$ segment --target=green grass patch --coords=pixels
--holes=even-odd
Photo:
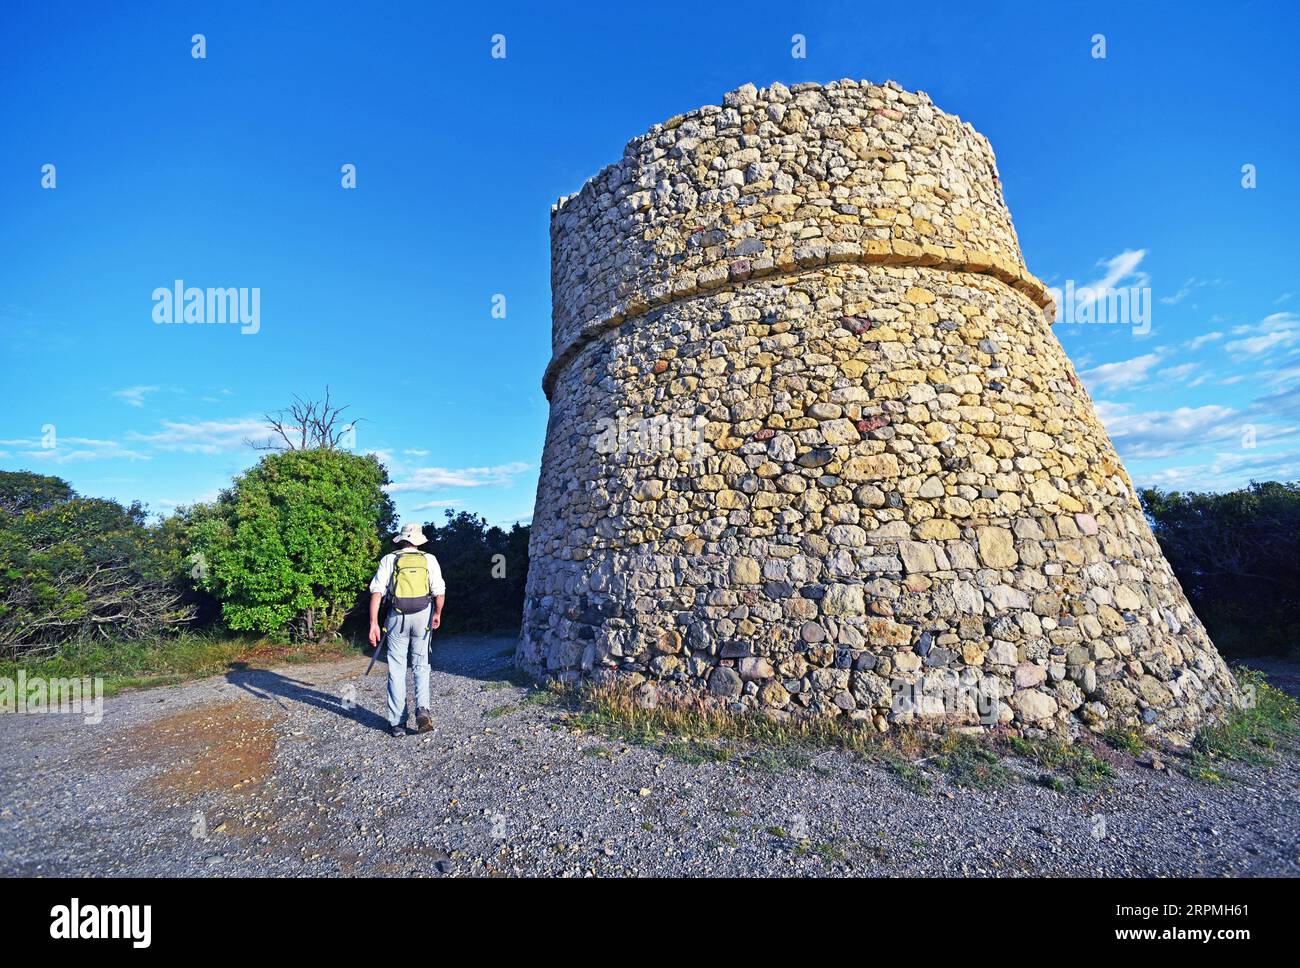
[[[799,856],[816,856],[825,863],[830,864],[842,862],[846,856],[841,848],[830,842],[820,842],[816,843],[798,843],[793,852]]]
[[[1244,667],[1237,667],[1233,671],[1246,702],[1243,707],[1234,708],[1222,723],[1202,728],[1195,736],[1183,772],[1207,782],[1216,783],[1224,779],[1223,760],[1254,765],[1269,765],[1276,762],[1278,751],[1291,745],[1300,734],[1300,702],[1269,684],[1263,673]]]
[[[1113,768],[1095,755],[1082,739],[1071,744],[1055,738],[1036,738],[1010,737],[1005,744],[1009,750],[1034,762],[1051,773],[1040,778],[1040,782],[1052,789],[1063,792],[1072,787],[1084,790],[1091,790],[1107,786],[1114,775]]]
[[[952,731],[939,741],[938,752],[931,758],[935,765],[944,772],[952,783],[958,786],[973,789],[997,789],[1007,786],[1014,778],[1014,774],[1003,765],[995,748],[981,738],[958,733]]]
[[[790,770],[805,769],[811,764],[811,756],[799,749],[752,746],[746,748],[736,757],[736,761],[747,768],[762,773],[774,775]]]
[[[1146,743],[1140,733],[1130,728],[1111,726],[1102,735],[1103,741],[1112,748],[1135,756],[1146,748]]]
[[[719,743],[694,739],[670,738],[663,745],[663,751],[679,761],[690,764],[696,764],[725,762],[731,759],[731,752]]]
[[[550,688],[531,688],[520,701],[521,706],[554,705],[559,704],[563,698],[562,694]]]
[[[518,711],[523,708],[516,704],[504,704],[492,708],[485,711],[483,715],[487,718],[500,718]]]
[[[902,780],[913,792],[920,794],[928,793],[932,786],[932,778],[924,769],[904,758],[893,755],[889,755],[883,760],[887,769]]]
[[[566,696],[570,708],[566,719],[572,729],[599,731],[639,745],[660,745],[667,736],[698,740],[723,740],[752,744],[768,748],[836,747],[866,752],[875,745],[876,731],[831,719],[798,722],[780,721],[757,714],[732,714],[703,698],[651,705],[643,704],[631,691],[616,685],[572,690]]]
[[[304,664],[362,654],[359,647],[343,638],[314,645],[289,644],[248,637],[233,637],[208,634],[185,633],[172,638],[136,641],[72,642],[63,645],[55,654],[32,660],[0,660],[0,676],[14,678],[21,669],[30,677],[55,678],[103,678],[106,696],[126,689],[168,685],[221,674],[236,668],[262,668],[279,664]]]

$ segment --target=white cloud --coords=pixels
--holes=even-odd
[[[64,464],[103,459],[148,460],[149,455],[126,447],[118,441],[66,436],[56,436],[54,447],[43,447],[39,439],[21,439],[0,441],[0,445],[16,447],[14,456],[25,458],[32,461],[53,464]]]
[[[1276,386],[1286,384],[1294,381],[1300,378],[1300,365],[1292,365],[1277,370],[1268,375],[1265,382],[1271,386]]]
[[[1146,381],[1149,377],[1152,369],[1160,362],[1164,355],[1163,349],[1127,360],[1104,364],[1082,371],[1080,375],[1088,385],[1090,390],[1095,386],[1100,389],[1121,389],[1134,387]]]
[[[1103,274],[1083,287],[1076,288],[1076,292],[1086,288],[1089,292],[1077,299],[1079,307],[1089,305],[1108,292],[1118,287],[1119,283],[1126,282],[1131,286],[1144,287],[1149,283],[1149,276],[1144,272],[1138,272],[1137,268],[1147,254],[1146,248],[1137,250],[1127,250],[1109,259],[1098,260],[1097,266],[1104,268]]]
[[[437,500],[422,503],[415,506],[412,510],[417,512],[434,509],[452,507],[463,505],[464,502],[460,500]]]
[[[1224,284],[1222,279],[1205,280],[1192,277],[1187,279],[1176,293],[1171,296],[1161,297],[1159,301],[1163,304],[1170,305],[1178,304],[1188,297],[1194,290],[1209,286],[1220,286]]]
[[[264,418],[246,417],[233,419],[192,421],[162,421],[163,430],[152,433],[130,433],[129,439],[148,444],[160,450],[193,453],[214,454],[243,447],[246,441],[262,442],[268,439],[271,431]]]
[[[1239,450],[1220,452],[1210,457],[1203,463],[1161,469],[1133,475],[1138,486],[1156,486],[1167,489],[1204,490],[1223,491],[1244,487],[1251,481],[1292,481],[1300,479],[1300,450],[1281,451],[1268,449],[1260,450],[1244,448]]]
[[[1146,274],[1136,272],[1137,268],[1147,254],[1146,248],[1138,250],[1127,250],[1107,260],[1100,260],[1097,265],[1105,267],[1105,272],[1101,279],[1090,283],[1090,287],[1107,289],[1115,287],[1118,283],[1131,275],[1135,275],[1145,282],[1147,278]]]
[[[1123,459],[1159,459],[1192,452],[1208,445],[1250,439],[1257,445],[1294,439],[1300,431],[1300,386],[1281,389],[1256,398],[1242,408],[1215,404],[1166,410],[1137,411],[1132,404],[1099,400],[1096,410]]]
[[[187,507],[202,503],[212,503],[219,497],[219,491],[212,490],[199,495],[193,498],[180,500],[170,499],[163,499],[151,502],[159,508],[169,512],[173,511],[180,507]]]
[[[1125,459],[1168,457],[1241,432],[1244,422],[1240,413],[1232,407],[1217,405],[1178,408],[1170,411],[1134,411],[1132,405],[1101,401],[1096,406],[1097,412],[1116,447]]]
[[[1300,344],[1300,317],[1290,311],[1271,314],[1253,326],[1246,325],[1233,328],[1232,332],[1237,335],[1243,335],[1247,333],[1257,333],[1258,335],[1228,342],[1224,347],[1228,352],[1239,359],[1257,355],[1278,349]]]
[[[523,462],[513,462],[507,464],[488,467],[477,467],[454,469],[438,467],[420,468],[405,474],[405,479],[392,483],[387,490],[393,493],[429,491],[445,487],[474,487],[507,485],[516,477],[530,469],[530,464]]]
[[[1223,338],[1225,334],[1220,331],[1214,331],[1196,337],[1192,339],[1185,344],[1187,349],[1191,350],[1195,350],[1206,344],[1217,341]]]
[[[158,392],[160,388],[156,386],[136,386],[113,391],[112,396],[122,399],[129,405],[135,407],[142,407],[147,395]]]
[[[1181,364],[1165,368],[1158,371],[1158,376],[1174,381],[1184,381],[1200,368],[1202,364],[1191,362]]]

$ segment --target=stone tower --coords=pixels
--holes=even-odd
[[[1121,723],[1180,738],[1234,701],[1233,681],[1158,548],[1119,459],[1051,328],[1051,297],[1024,264],[987,139],[918,92],[848,81],[734,90],[723,102],[672,118],[627,144],[624,155],[552,209],[553,356],[543,380],[551,406],[530,545],[530,569],[518,664],[535,675],[564,679],[613,677],[658,694],[708,692],[733,707],[785,715],[840,714],[886,727],[918,718],[951,723],[1012,723],[1067,733]]]

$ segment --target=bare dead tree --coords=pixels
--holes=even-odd
[[[304,399],[295,394],[294,403],[286,410],[263,414],[272,433],[266,441],[259,442],[246,438],[244,443],[258,451],[327,449],[339,449],[341,444],[354,430],[360,418],[344,423],[342,415],[348,406],[332,406],[328,384],[323,400]]]

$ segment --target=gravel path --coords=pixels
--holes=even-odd
[[[132,692],[107,699],[103,724],[90,727],[74,716],[0,715],[0,873],[10,875],[829,875],[1300,875],[1300,758],[1293,752],[1274,768],[1234,767],[1235,781],[1215,787],[1125,761],[1104,791],[1059,793],[1026,781],[995,790],[965,790],[940,777],[923,793],[883,767],[832,751],[797,766],[773,767],[760,756],[697,764],[597,735],[576,735],[560,723],[557,711],[507,682],[513,639],[463,637],[440,640],[433,651],[433,732],[394,740],[382,731],[384,668],[363,679],[364,659],[236,673],[187,685]]]

